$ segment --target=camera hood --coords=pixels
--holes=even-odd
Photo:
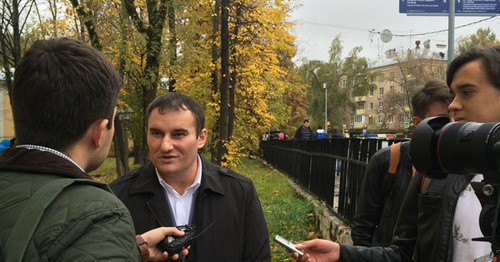
[[[446,116],[437,116],[424,119],[418,124],[412,137],[410,151],[410,157],[413,164],[420,173],[436,178],[443,178],[447,175],[441,171],[437,154],[438,141],[441,130],[446,124],[450,123],[450,119]]]

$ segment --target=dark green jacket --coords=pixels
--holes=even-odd
[[[140,255],[136,243],[133,223],[130,214],[122,203],[111,192],[105,183],[101,188],[90,185],[77,184],[64,189],[54,202],[48,207],[29,245],[24,261],[141,261]],[[0,254],[6,255],[10,250],[5,250],[5,245],[10,232],[23,208],[36,190],[49,181],[61,178],[84,178],[91,179],[88,175],[69,161],[51,153],[21,148],[7,148],[0,156]]]

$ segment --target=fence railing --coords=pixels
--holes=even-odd
[[[321,200],[348,225],[352,225],[352,221],[356,208],[357,197],[361,184],[361,179],[370,157],[379,149],[404,140],[402,139],[385,139],[339,138],[331,138],[329,139],[307,140],[269,140],[260,142],[260,148],[264,159],[275,168],[286,174],[315,196]]]

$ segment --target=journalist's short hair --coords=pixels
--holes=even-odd
[[[468,50],[456,57],[450,64],[447,71],[447,83],[450,87],[455,73],[460,67],[469,62],[478,60],[481,62],[483,69],[491,82],[496,87],[500,89],[500,45],[493,45],[495,46],[483,47],[476,47]]]
[[[146,116],[146,124],[148,123],[149,117],[151,113],[154,108],[158,108],[160,114],[164,114],[167,111],[173,111],[188,110],[192,112],[194,116],[195,120],[196,130],[196,135],[199,136],[205,124],[205,116],[202,108],[198,102],[194,99],[190,97],[177,92],[169,92],[159,96],[152,101],[147,108],[145,118]]]
[[[450,94],[449,88],[444,80],[435,78],[427,81],[424,85],[417,88],[413,91],[411,99],[412,109],[413,115],[419,117],[424,118],[427,113],[429,109],[429,105],[435,101],[441,101],[450,104],[453,98]]]
[[[16,139],[16,144],[34,144],[48,147],[58,150],[65,150],[80,139],[91,124],[100,119],[109,119],[108,129],[112,127],[113,114],[122,81],[112,64],[99,52],[88,45],[77,40],[66,38],[53,38],[53,39],[37,41],[28,49],[16,68],[11,97]]]

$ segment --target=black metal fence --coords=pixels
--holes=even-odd
[[[350,226],[355,212],[358,193],[361,185],[361,178],[366,168],[369,159],[378,149],[403,140],[404,139],[383,139],[379,138],[373,139],[351,138],[329,138],[331,139],[308,140],[277,140],[261,141],[260,146],[264,159],[277,169],[286,174],[322,201],[346,223]]]

